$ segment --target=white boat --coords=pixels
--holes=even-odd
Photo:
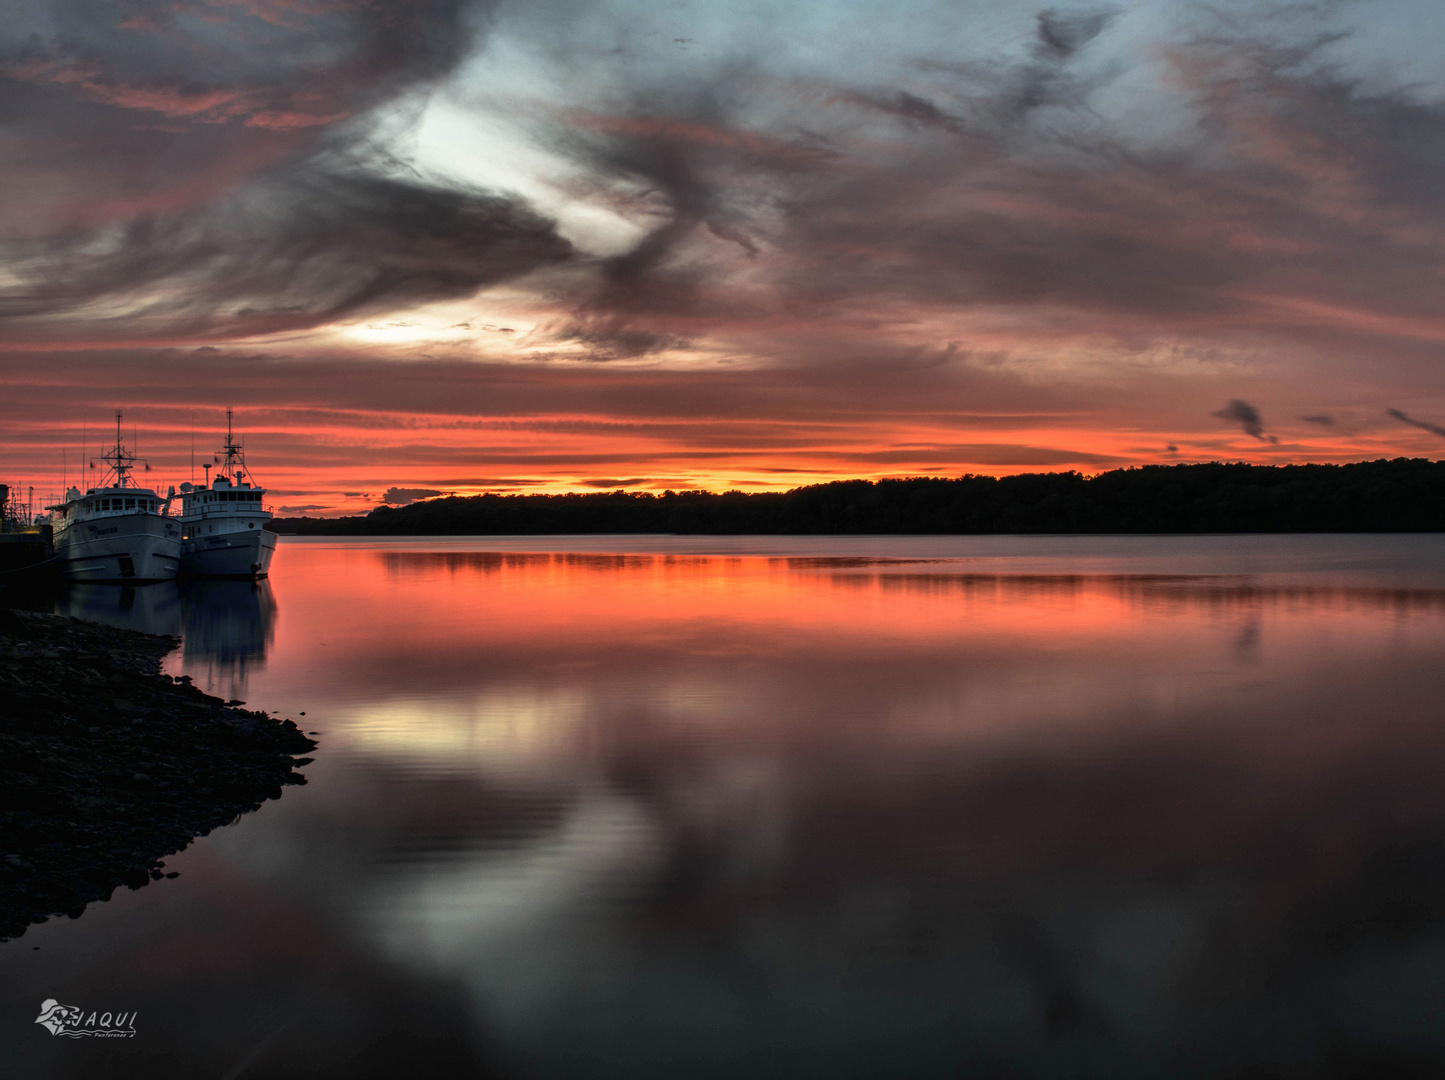
[[[88,489],[83,495],[78,488],[70,488],[62,504],[50,507],[55,562],[62,575],[73,581],[101,582],[122,581],[134,583],[174,580],[180,563],[181,531],[177,519],[168,516],[170,499],[162,500],[153,489],[139,487],[131,475],[137,458],[123,447],[120,431],[121,414],[117,413],[116,445],[102,457],[109,467],[101,486]]]
[[[266,578],[277,539],[264,525],[274,515],[264,507],[265,489],[254,484],[245,462],[243,448],[234,441],[231,428],[232,410],[227,411],[228,425],[224,462],[213,480],[206,465],[208,482],[199,488],[187,482],[180,487],[182,503],[180,519],[182,531],[181,573],[185,576]]]

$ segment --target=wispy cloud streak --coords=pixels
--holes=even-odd
[[[1278,438],[1265,432],[1259,410],[1244,400],[1234,399],[1221,409],[1211,414],[1213,417],[1238,423],[1244,432],[1254,438],[1265,442],[1278,443]]]
[[[1391,408],[1386,410],[1388,415],[1404,423],[1438,436],[1445,438],[1445,426],[1413,418],[1398,409]]]

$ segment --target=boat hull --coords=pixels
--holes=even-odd
[[[182,575],[194,577],[238,578],[262,578],[267,577],[276,542],[276,534],[263,529],[251,531],[222,533],[195,537],[182,542],[180,569]]]
[[[62,575],[72,581],[139,583],[172,580],[177,576],[181,554],[180,528],[176,520],[150,514],[128,514],[83,520],[56,534],[54,540],[56,565]]]

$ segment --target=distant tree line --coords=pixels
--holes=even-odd
[[[997,478],[985,476],[836,481],[779,492],[704,491],[494,495],[439,498],[339,519],[279,518],[270,524],[276,532],[306,535],[435,535],[612,533],[769,534],[929,534],[1379,532],[1445,531],[1445,462],[1403,458],[1342,465],[1264,466],[1222,463],[1127,468],[1087,477],[1077,472],[1023,474]]]

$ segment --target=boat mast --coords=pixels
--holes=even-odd
[[[234,441],[232,429],[233,409],[227,408],[227,416],[226,461],[225,468],[230,475],[232,486],[239,486],[242,475],[246,472],[243,448]]]
[[[114,475],[115,479],[114,487],[125,488],[135,485],[129,474],[136,459],[135,455],[125,450],[122,442],[121,423],[122,414],[118,410],[116,414],[116,442],[114,448],[103,454],[102,458],[109,467],[109,471],[100,486],[111,486],[104,482]]]

